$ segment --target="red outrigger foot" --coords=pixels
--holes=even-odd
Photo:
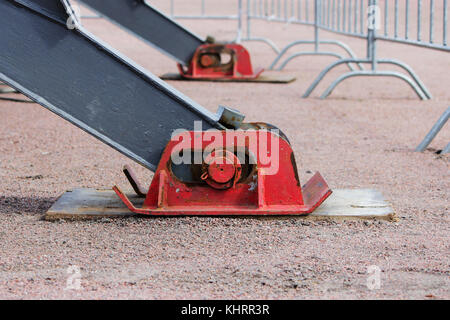
[[[148,207],[136,208],[124,193],[115,185],[113,189],[130,211],[138,214],[158,216],[185,216],[189,215],[198,216],[235,216],[239,215],[246,216],[260,215],[264,216],[273,215],[305,215],[311,213],[323,203],[332,193],[322,176],[318,172],[314,177],[310,179],[303,189],[305,193],[311,195],[307,202],[303,205],[283,205],[263,206],[265,205],[251,207],[237,206],[233,207],[223,206],[219,203],[215,204],[215,207],[210,205],[205,205],[199,206],[188,203],[184,206],[165,207],[149,208]]]
[[[245,81],[257,79],[265,69],[260,68],[253,70],[249,52],[240,44],[231,43],[229,44],[205,44],[200,46],[196,51],[187,70],[184,69],[182,65],[178,64],[179,71],[182,78],[197,80],[220,80]]]
[[[304,215],[312,212],[324,202],[332,193],[323,177],[317,172],[302,188],[299,181],[292,149],[287,141],[268,131],[263,131],[264,139],[258,139],[256,144],[249,143],[248,139],[252,134],[247,131],[235,131],[234,134],[238,143],[233,150],[243,150],[248,155],[257,155],[260,147],[260,141],[272,141],[268,144],[279,144],[278,170],[274,171],[270,164],[263,163],[258,157],[255,164],[249,166],[243,163],[229,151],[220,154],[210,151],[203,164],[189,170],[196,173],[200,177],[198,182],[186,182],[177,176],[178,169],[171,161],[171,154],[180,152],[178,137],[169,143],[164,152],[142,207],[138,209],[116,185],[113,189],[130,211],[139,214],[161,216],[205,215],[210,216],[249,215]],[[186,152],[205,152],[210,140],[202,139],[208,143],[204,142],[200,150],[194,150],[189,146],[182,150]],[[203,132],[187,132],[181,135],[188,135],[189,139],[202,138],[207,134]],[[126,168],[130,182],[134,186],[140,186],[134,179],[130,169]],[[226,132],[217,131],[223,138],[224,144]],[[221,138],[217,136],[215,142]],[[217,161],[220,157],[221,162]]]

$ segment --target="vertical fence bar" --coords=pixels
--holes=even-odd
[[[446,46],[447,46],[447,23],[448,19],[447,8],[447,0],[442,0],[444,1],[443,6],[444,6],[443,11],[443,45]]]
[[[422,10],[422,1],[420,0],[418,0],[418,7],[417,12],[418,10],[417,27],[417,39],[420,43],[421,39],[421,28]]]
[[[429,38],[430,43],[433,43],[434,41],[434,6],[434,0],[430,0],[430,33]]]
[[[371,11],[369,10],[372,2],[372,0],[368,0],[368,5],[369,7],[366,14],[367,14],[368,23],[367,30],[367,59],[371,59],[372,57],[372,40],[371,42],[372,36],[371,23],[369,19],[371,14]]]
[[[372,58],[372,70],[376,71],[378,62],[377,59],[377,32],[376,28],[378,24],[377,20],[373,29],[373,35]],[[372,0],[373,2],[373,6],[378,7],[378,4],[379,0]]]
[[[302,21],[301,17],[302,9],[302,1],[300,0],[298,0],[297,5],[297,19],[300,21]]]
[[[363,34],[364,32],[364,16],[365,18],[364,11],[364,0],[360,0],[360,33]]]
[[[337,14],[337,28],[340,32],[341,30],[341,0],[336,0],[338,1]]]
[[[387,36],[388,36],[388,18],[389,10],[388,1],[390,0],[385,0],[384,3],[385,7],[384,14],[384,35]]]
[[[243,0],[238,0],[238,28],[236,40],[236,43],[241,43],[242,37],[242,33],[243,25],[242,21],[243,13]]]
[[[352,0],[349,0],[348,9],[348,32],[351,33],[352,19]]]
[[[321,15],[321,23],[322,25],[326,25],[326,8],[325,1],[327,0],[317,0],[320,1]]]
[[[405,18],[405,39],[408,39],[409,37],[409,0],[406,0]]]
[[[395,0],[395,13],[394,30],[394,38],[398,38],[399,34],[399,5],[398,0]]]
[[[170,14],[172,18],[174,15],[174,0],[170,0]]]
[[[250,39],[251,37],[251,0],[247,0],[247,19],[246,17],[247,25],[246,31],[247,33],[247,39]]]
[[[306,22],[309,22],[309,0],[305,0],[305,16]]]
[[[354,32],[355,34],[359,31],[357,30],[358,24],[358,0],[355,0],[354,17]]]
[[[372,71],[376,71],[377,67],[376,50],[376,27],[378,22],[376,21],[372,21],[374,22],[372,26],[368,30],[368,41],[370,44],[370,57],[372,61]],[[378,4],[378,0],[369,0],[368,2],[371,9],[374,10],[374,9]],[[371,12],[372,15],[375,15],[375,12]],[[374,19],[377,19],[376,15]]]
[[[291,0],[291,14],[290,16],[292,16],[289,18],[293,20],[295,17],[295,0]]]
[[[202,0],[201,3],[201,15],[204,16],[205,14],[205,0]]]
[[[347,0],[343,0],[343,5],[342,22],[342,31],[346,32],[345,31],[346,29],[346,25],[347,9],[346,11],[347,4]]]
[[[319,50],[319,38],[318,34],[319,28],[318,24],[320,20],[319,0],[314,0],[314,16],[315,14],[314,23],[314,34],[315,44],[314,42],[315,48],[315,52],[318,52]]]

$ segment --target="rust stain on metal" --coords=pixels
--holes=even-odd
[[[295,158],[294,152],[292,152],[290,157],[292,166],[294,171],[295,178],[297,182],[297,186],[301,186],[300,177],[299,179],[298,171]]]

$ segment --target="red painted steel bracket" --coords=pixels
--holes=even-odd
[[[181,77],[189,79],[207,79],[211,80],[218,79],[249,80],[258,78],[265,69],[260,68],[253,70],[249,52],[240,44],[231,43],[229,44],[205,44],[200,46],[196,51],[187,70],[179,63],[178,66]]]
[[[298,176],[294,154],[288,142],[279,136],[269,131],[263,130],[257,131],[228,130],[211,132],[185,132],[169,142],[164,152],[141,208],[136,208],[122,191],[116,185],[113,189],[124,203],[131,211],[139,214],[165,216],[194,215],[302,215],[310,213],[323,203],[332,192],[321,175],[317,172],[302,188]],[[190,166],[191,177],[187,179],[178,177],[172,155],[178,154],[202,154],[203,163]],[[137,182],[133,182],[134,178],[128,167],[127,176],[135,189],[142,190]],[[264,154],[259,155],[262,150],[271,156],[272,161],[268,161]],[[219,140],[221,147],[216,147]],[[215,134],[215,139],[210,137]]]

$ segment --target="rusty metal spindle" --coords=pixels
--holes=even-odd
[[[327,27],[330,27],[330,20],[331,16],[330,11],[331,0],[328,0],[327,7]]]
[[[295,0],[291,0],[291,4],[290,9],[291,7],[290,19],[294,20],[295,18]]]
[[[287,23],[288,19],[288,9],[287,0],[284,0],[284,19]]]

